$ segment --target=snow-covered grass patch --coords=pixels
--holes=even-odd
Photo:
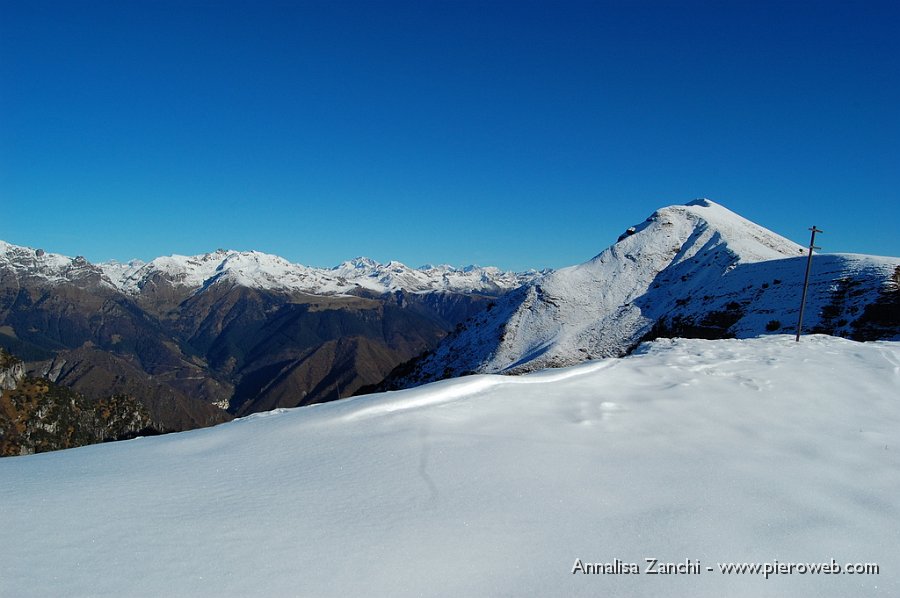
[[[857,343],[836,338],[776,336],[749,340],[662,340],[642,347],[636,355],[518,377],[476,376],[395,392],[251,417],[209,429],[0,461],[0,507],[4,526],[0,554],[0,596],[762,596],[900,595],[900,343]],[[818,563],[878,563],[878,575],[823,574],[725,575],[716,563]],[[675,575],[571,573],[578,558],[584,563],[635,563],[644,571],[647,557],[674,563],[699,562],[700,572]]]

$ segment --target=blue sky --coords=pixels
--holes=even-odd
[[[97,261],[207,252],[217,248],[258,249],[309,265],[328,266],[359,255],[408,263],[490,264],[509,269],[560,267],[586,261],[659,207],[706,197],[803,244],[813,223],[827,232],[818,239],[824,250],[900,256],[900,5],[895,2],[563,2],[496,1],[160,2],[0,2],[0,239]]]

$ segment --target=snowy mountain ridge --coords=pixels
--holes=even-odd
[[[74,258],[37,249],[14,245],[0,240],[0,272],[6,271],[14,276],[16,280],[40,280],[52,284],[58,284],[68,282],[83,282],[89,280],[95,280],[109,287],[114,287],[113,283],[106,277],[102,269],[80,256]]]
[[[221,250],[194,256],[171,255],[157,258],[149,262],[135,260],[125,263],[113,261],[93,265],[81,257],[73,258],[0,241],[0,267],[8,267],[19,276],[41,278],[52,284],[70,282],[89,275],[102,280],[102,284],[132,295],[138,295],[146,284],[163,279],[177,287],[185,287],[195,291],[220,283],[268,290],[291,291],[320,295],[337,295],[362,290],[380,294],[400,290],[417,293],[438,291],[497,294],[517,287],[538,275],[535,271],[519,273],[506,272],[494,267],[469,266],[462,268],[445,265],[428,265],[414,269],[394,260],[385,264],[363,257],[346,261],[331,269],[310,267],[293,263],[281,257],[256,251]]]
[[[796,322],[806,257],[805,248],[750,221],[707,199],[661,208],[643,222],[628,229],[615,244],[585,263],[544,274],[498,300],[492,309],[477,316],[463,330],[447,339],[430,355],[414,365],[412,373],[402,379],[401,386],[470,373],[514,373],[575,364],[586,359],[623,355],[646,336],[755,336],[764,332],[788,332]],[[826,254],[815,256],[806,323],[808,330],[824,323],[830,305],[832,332],[851,336],[853,323],[864,314],[866,305],[879,301],[900,267],[900,259],[848,254]]]

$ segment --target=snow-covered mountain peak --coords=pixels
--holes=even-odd
[[[678,248],[678,261],[694,257],[699,252],[707,252],[716,247],[726,248],[737,261],[746,263],[774,259],[794,257],[803,252],[803,247],[755,223],[708,199],[700,199],[681,205],[672,205],[659,209],[643,222],[626,230],[615,244],[603,253],[619,251],[623,256],[664,250],[670,242],[679,241],[672,248]],[[603,257],[602,252],[595,260]]]
[[[416,365],[416,369],[403,384],[426,381],[468,372],[511,373],[577,363],[589,358],[622,355],[657,327],[661,334],[715,336],[751,336],[767,331],[783,331],[795,321],[805,262],[805,248],[707,199],[660,208],[646,220],[625,230],[615,243],[589,261],[540,276],[518,290],[503,297],[491,311],[483,312]],[[809,325],[840,327],[849,335],[868,303],[878,301],[885,283],[900,266],[899,259],[829,255],[814,272],[808,301]],[[832,314],[830,324],[822,314]]]
[[[83,262],[85,258],[72,258],[58,254],[46,252],[42,249],[37,249],[16,245],[0,240],[0,259],[9,262],[15,261],[21,264],[33,267],[35,269],[57,269],[69,267],[76,261]]]
[[[374,269],[380,265],[377,261],[367,257],[360,256],[344,262],[331,269],[335,270],[358,269],[360,270],[365,269]]]
[[[125,292],[138,293],[148,281],[163,277],[172,285],[198,289],[220,282],[255,288],[292,290],[315,286],[308,284],[310,277],[315,278],[315,270],[299,264],[294,264],[281,257],[256,251],[240,251],[219,249],[213,252],[192,256],[174,255],[159,257],[147,263],[132,262],[133,267],[123,267],[119,265],[106,263],[101,265],[113,281]]]
[[[803,250],[801,246],[744,218],[711,200],[699,199],[683,205],[673,205],[659,209],[643,222],[627,229],[616,242],[594,258],[582,264],[558,270],[535,281],[547,293],[565,295],[573,294],[589,297],[590,304],[595,305],[599,296],[605,311],[626,304],[647,291],[652,280],[663,270],[681,265],[695,273],[706,271],[713,265],[719,273],[738,264],[799,256]],[[587,291],[592,287],[598,289],[593,294]]]
[[[659,211],[660,217],[670,216],[674,218],[683,217],[692,221],[700,233],[709,231],[705,238],[726,244],[740,262],[752,262],[790,257],[795,257],[804,251],[803,247],[755,223],[708,199],[699,199],[682,206],[670,206]]]

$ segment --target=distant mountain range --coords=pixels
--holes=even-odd
[[[170,431],[210,425],[258,411],[329,401],[376,388],[400,388],[475,372],[516,373],[627,353],[643,340],[669,336],[716,338],[794,332],[806,259],[804,248],[706,199],[660,209],[641,223],[626,229],[616,243],[586,263],[555,271],[512,273],[489,267],[408,266],[357,258],[330,269],[306,267],[265,253],[220,250],[197,256],[172,256],[141,262],[99,264],[0,241],[0,346],[22,359],[29,376],[43,377],[96,401],[118,395],[137,399],[156,430]],[[900,258],[823,253],[814,258],[804,329],[863,340],[900,338]]]
[[[329,269],[310,267],[290,262],[278,256],[252,251],[218,250],[214,252],[193,256],[174,255],[157,258],[149,262],[135,260],[125,263],[114,261],[92,264],[82,257],[73,258],[0,241],[0,272],[32,282],[85,284],[89,282],[118,290],[131,296],[140,296],[153,292],[153,286],[180,287],[193,293],[217,284],[254,288],[262,290],[324,295],[369,293],[382,294],[397,291],[418,293],[440,291],[459,293],[498,294],[516,287],[538,275],[537,271],[519,273],[505,272],[495,267],[470,266],[459,268],[447,265],[427,265],[414,269],[394,260],[385,264],[360,256]]]
[[[218,251],[198,256],[171,256],[143,262],[93,264],[81,257],[73,258],[0,241],[0,345],[25,360],[29,374],[43,377],[96,399],[124,393],[143,402],[157,430],[170,431],[214,424],[238,415],[279,407],[291,407],[349,396],[362,386],[378,383],[397,365],[431,348],[459,323],[490,300],[540,274],[536,272],[513,274],[495,268],[434,266],[413,269],[397,262],[383,264],[361,257],[331,269],[310,268],[259,252]]]

